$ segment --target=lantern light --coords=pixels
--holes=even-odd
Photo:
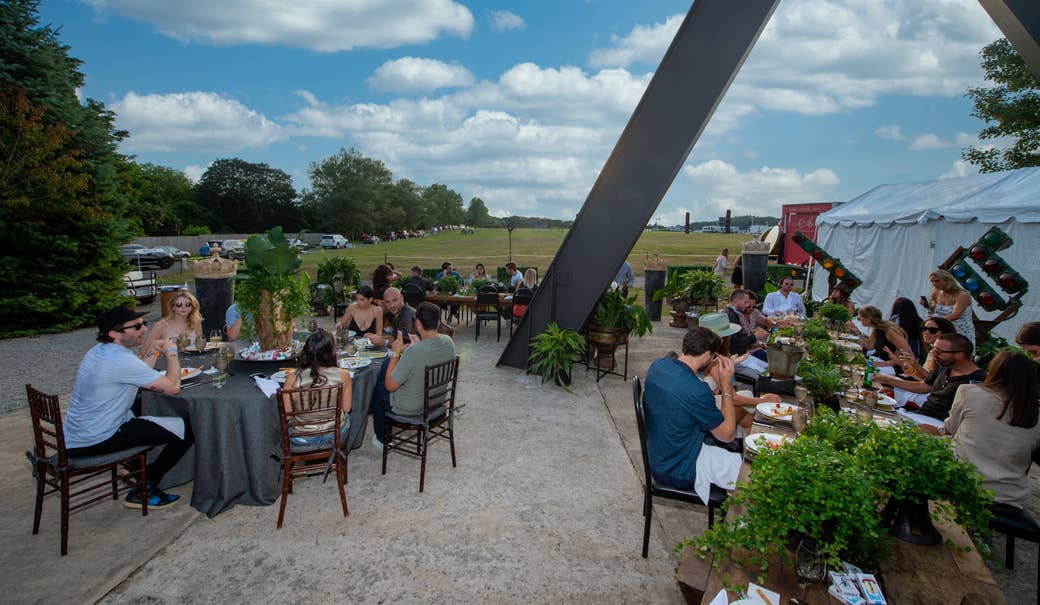
[[[988,251],[985,247],[980,245],[976,245],[969,250],[969,254],[972,259],[979,261],[986,257],[988,255]]]
[[[970,277],[964,281],[964,285],[969,292],[976,292],[982,285],[978,279],[974,277]]]

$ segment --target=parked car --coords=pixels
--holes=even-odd
[[[242,240],[232,239],[223,240],[220,256],[233,260],[243,260],[245,256],[244,243]]]
[[[120,247],[120,254],[132,265],[137,268],[155,268],[166,269],[170,267],[174,264],[174,257],[167,251],[161,248],[151,248],[138,244],[127,244]]]
[[[149,304],[154,301],[158,293],[156,274],[154,272],[146,273],[138,270],[134,270],[124,274],[125,295],[134,297],[139,301],[145,304]]]
[[[369,234],[364,234],[362,237],[362,243],[367,244],[376,244],[380,243],[381,239],[377,236]]]
[[[298,238],[294,238],[289,240],[289,246],[301,252],[309,249],[310,245]]]
[[[321,248],[326,249],[331,248],[340,249],[349,247],[349,242],[346,238],[339,234],[323,234],[320,241]]]
[[[192,255],[188,252],[180,249],[174,246],[157,246],[169,252],[175,259],[184,258],[188,258]]]

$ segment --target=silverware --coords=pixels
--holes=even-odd
[[[772,429],[779,428],[779,425],[763,422],[757,420],[753,422],[753,425],[755,425],[768,428],[774,428]]]
[[[181,391],[194,387],[201,385],[206,384],[213,382],[213,378],[206,380],[185,385],[181,386]]]

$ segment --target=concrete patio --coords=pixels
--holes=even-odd
[[[458,468],[452,469],[446,443],[436,443],[430,450],[425,493],[418,494],[418,461],[394,454],[385,477],[380,474],[380,452],[370,444],[350,453],[349,518],[341,517],[334,482],[300,481],[289,499],[285,528],[276,531],[277,507],[236,507],[210,520],[182,501],[168,510],[153,511],[145,518],[115,502],[104,502],[72,517],[69,556],[58,557],[57,500],[46,502],[42,534],[32,537],[32,479],[23,452],[31,446],[30,424],[25,406],[0,418],[0,503],[10,519],[0,530],[5,549],[0,557],[4,602],[284,602],[288,601],[390,603],[635,602],[682,603],[673,575],[679,558],[673,547],[683,536],[698,533],[707,525],[703,508],[656,503],[648,560],[640,557],[642,525],[642,471],[631,400],[631,382],[608,376],[598,383],[579,367],[571,393],[539,382],[537,378],[494,365],[505,341],[495,343],[493,326],[474,343],[472,324],[457,329],[455,342],[461,357],[459,404],[464,405],[457,424]],[[11,392],[25,382],[67,394],[81,355],[92,344],[92,330],[31,340],[42,349],[49,338],[64,349],[62,372],[51,366],[35,378],[10,374],[2,387]],[[1036,546],[1021,544],[1014,572],[999,575],[1011,604],[1035,601]],[[642,375],[653,358],[678,347],[682,331],[655,324],[655,333],[631,344],[629,375]],[[14,340],[0,343],[0,359],[8,366],[25,363]],[[187,496],[191,484],[171,491]],[[1003,540],[996,539],[997,554],[1002,554]]]

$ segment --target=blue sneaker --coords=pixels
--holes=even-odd
[[[167,494],[158,488],[153,488],[148,484],[149,494],[147,503],[149,508],[160,508],[165,507],[174,503],[179,499],[178,495]],[[143,501],[141,495],[141,490],[135,486],[128,493],[124,501],[124,507],[135,509],[139,509],[143,507]]]

